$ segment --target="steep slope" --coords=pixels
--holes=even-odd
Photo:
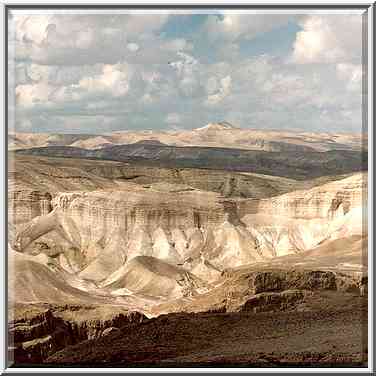
[[[8,254],[9,255],[8,266],[9,284],[8,293],[10,302],[35,303],[42,302],[54,304],[59,304],[76,303],[82,304],[106,302],[104,298],[86,292],[73,287],[63,279],[63,275],[48,267],[48,263],[40,257],[28,257],[22,254],[10,250]]]
[[[364,237],[366,233],[366,217],[362,209],[366,203],[363,198],[367,189],[366,174],[356,174],[350,177],[307,190],[294,192],[273,198],[260,200],[226,199],[214,193],[188,190],[175,190],[157,191],[130,183],[122,185],[122,190],[114,191],[103,190],[83,192],[57,193],[48,203],[49,211],[17,226],[13,244],[15,250],[31,255],[44,254],[53,259],[56,264],[67,273],[74,274],[71,284],[87,288],[87,283],[92,283],[95,289],[107,286],[108,290],[125,288],[136,293],[143,291],[144,287],[128,288],[128,276],[143,274],[154,275],[152,264],[159,268],[179,267],[207,282],[214,282],[224,270],[252,264],[267,263],[274,258],[301,253],[339,239],[348,239],[353,236]],[[176,280],[166,283],[166,294],[173,297]],[[152,283],[144,289],[151,289]],[[122,282],[117,286],[117,278]]]
[[[200,279],[183,269],[167,263],[157,258],[148,256],[137,256],[110,276],[99,285],[103,288],[110,289],[112,295],[127,295],[135,293],[154,298],[170,299],[185,296],[191,296],[195,294],[195,290],[206,286]]]
[[[269,199],[256,201],[252,200],[244,200],[238,203],[238,210],[243,221],[258,240],[259,244],[268,244],[276,255],[295,253],[312,249],[327,240],[332,240],[357,235],[363,236],[367,231],[367,174],[355,174],[350,177],[332,182],[307,190],[301,190],[289,193]]]

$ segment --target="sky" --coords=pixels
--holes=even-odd
[[[362,12],[322,13],[299,14],[232,11],[220,11],[207,13],[155,11],[151,13],[116,11],[99,12],[47,11],[32,12],[12,10],[8,22],[8,109],[9,129],[21,132],[96,133],[132,130],[173,130],[198,128],[210,122],[227,121],[238,127],[264,129],[297,129],[315,132],[360,132],[362,123]]]

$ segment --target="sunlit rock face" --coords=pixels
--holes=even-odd
[[[310,190],[300,190],[273,198],[259,201],[258,206],[258,212],[265,214],[270,213],[274,215],[282,215],[290,218],[313,219],[319,218],[330,219],[347,214],[352,209],[366,205],[367,199],[367,174],[361,173],[355,174],[350,177],[316,187]]]
[[[367,215],[366,211],[367,203],[367,174],[356,174],[347,178],[319,186],[309,190],[301,190],[264,200],[244,200],[238,204],[240,213],[250,213],[242,216],[242,220],[258,240],[260,244],[268,245],[272,250],[273,256],[280,256],[312,249],[324,241],[336,239],[347,236],[364,234],[367,230]]]
[[[210,289],[229,269],[269,262],[281,256],[298,255],[332,241],[366,234],[366,220],[364,207],[367,185],[366,175],[356,174],[349,177],[306,190],[300,190],[263,200],[226,198],[217,193],[181,188],[160,184],[146,187],[132,183],[126,183],[114,190],[56,192],[52,194],[43,194],[27,191],[10,196],[10,204],[16,216],[14,235],[10,240],[17,255],[28,258],[17,261],[28,277],[22,279],[23,286],[42,283],[38,275],[45,275],[70,296],[81,296],[77,291],[85,292],[84,298],[89,300],[94,296],[130,305],[130,297],[136,300],[136,307],[152,304],[156,301],[196,296]],[[32,289],[33,300],[46,295],[43,287]],[[45,258],[42,266],[30,262],[41,255]],[[14,274],[21,278],[20,273]]]
[[[93,191],[89,193],[73,192],[57,194],[50,202],[52,209],[48,214],[35,217],[29,224],[18,233],[14,245],[16,250],[28,253],[35,253],[35,242],[46,242],[46,249],[54,248],[53,236],[62,239],[60,246],[63,257],[59,256],[59,262],[65,269],[80,271],[82,278],[101,281],[127,261],[139,256],[150,256],[176,265],[183,264],[186,260],[198,258],[205,242],[204,235],[225,221],[225,208],[219,203],[217,194],[200,192],[176,193],[151,192],[145,189],[134,189],[114,192]]]

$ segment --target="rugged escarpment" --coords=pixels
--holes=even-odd
[[[110,307],[96,306],[43,304],[35,305],[28,305],[16,304],[13,308],[8,327],[8,337],[11,360],[17,363],[42,363],[47,357],[68,346],[76,344],[86,340],[100,338],[128,325],[136,325],[147,319],[144,315],[134,311],[130,312],[121,307]]]
[[[224,197],[217,193],[190,189],[178,185],[158,184],[146,187],[125,181],[115,189],[103,189],[36,194],[10,195],[10,203],[15,219],[11,244],[17,255],[43,255],[47,258],[43,266],[29,259],[17,261],[19,284],[26,287],[18,298],[38,301],[50,294],[41,289],[41,293],[28,292],[28,284],[41,283],[44,276],[67,297],[76,295],[77,289],[82,299],[86,300],[93,296],[128,301],[130,297],[145,300],[151,304],[157,299],[173,299],[202,293],[218,280],[223,271],[248,265],[269,262],[282,256],[299,254],[323,246],[330,248],[335,241],[352,237],[363,237],[366,232],[366,220],[363,209],[367,182],[365,174],[355,174],[349,177],[306,190],[300,190],[267,199],[237,199]],[[350,247],[361,258],[364,242],[353,243],[349,240],[342,254]],[[149,282],[141,281],[146,274]],[[357,260],[353,268],[363,263]]]

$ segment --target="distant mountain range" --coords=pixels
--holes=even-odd
[[[216,147],[275,152],[308,151],[314,151],[323,152],[333,150],[361,150],[367,148],[367,136],[358,134],[325,133],[298,132],[287,130],[276,130],[246,129],[238,128],[227,122],[210,123],[205,126],[191,130],[165,131],[124,131],[108,133],[100,135],[96,134],[62,134],[40,133],[13,133],[8,136],[8,150],[53,146],[68,146],[89,149],[96,149],[116,145],[132,144],[140,142],[150,144],[161,144],[180,147],[185,146]]]

